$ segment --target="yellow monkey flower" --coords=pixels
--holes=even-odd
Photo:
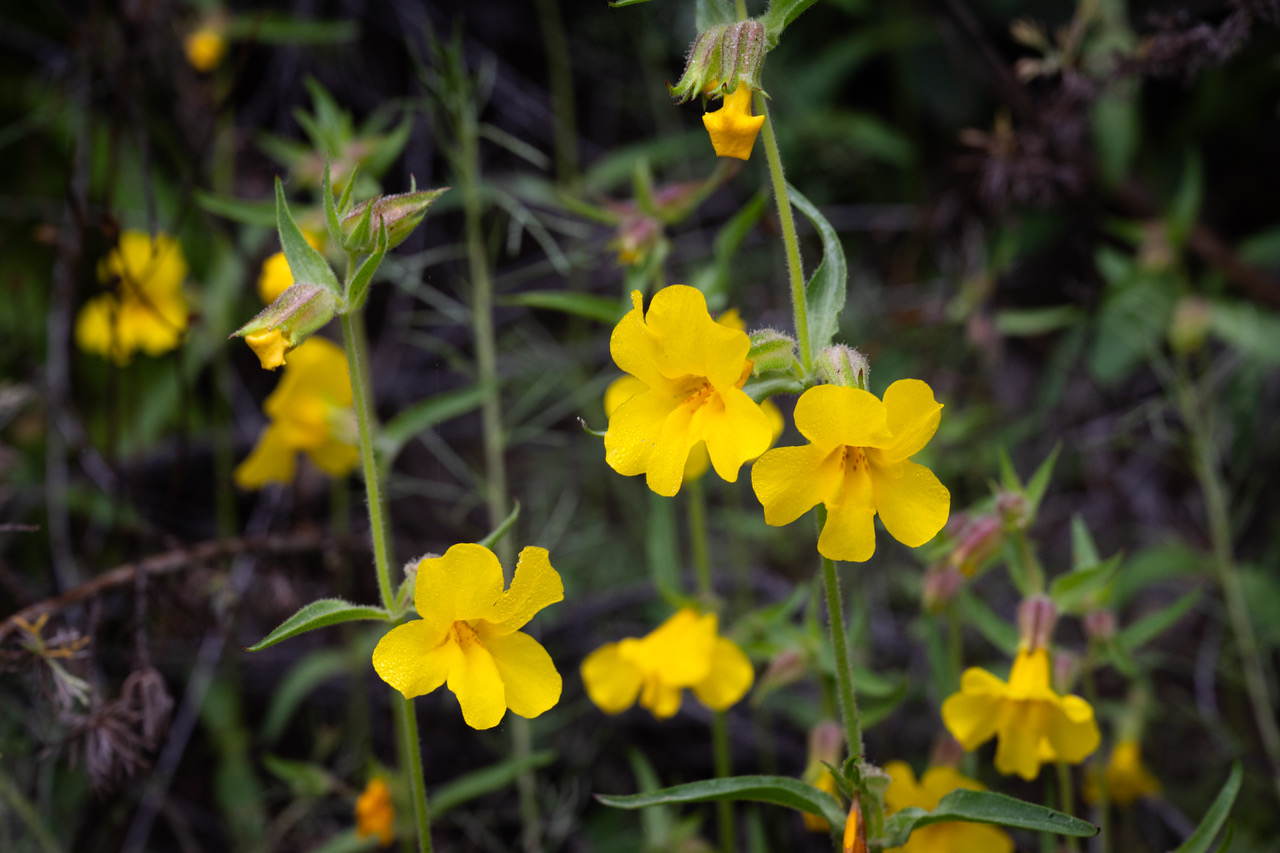
[[[242,489],[257,489],[269,482],[289,483],[294,478],[297,452],[304,451],[319,468],[331,477],[344,477],[359,463],[359,451],[355,442],[354,414],[351,408],[353,399],[346,356],[340,347],[322,338],[312,337],[292,351],[281,382],[264,403],[264,410],[270,420],[253,451],[233,472],[235,483]]]
[[[746,357],[751,344],[746,333],[717,324],[709,315],[703,295],[695,288],[675,284],[656,293],[646,315],[639,290],[632,293],[633,308],[612,331],[610,350],[617,365],[641,383],[645,389],[627,399],[612,413],[604,440],[608,465],[625,476],[646,475],[647,485],[656,493],[670,497],[679,492],[689,454],[699,442],[705,442],[712,466],[724,480],[735,483],[740,465],[767,450],[772,433],[767,414],[741,390],[751,372],[752,364]]]
[[[945,525],[949,511],[949,493],[930,470],[907,459],[923,448],[938,428],[941,407],[926,382],[908,379],[895,382],[886,391],[883,402],[867,391],[829,384],[809,389],[799,398],[794,415],[797,428],[811,442],[808,446],[774,448],[753,465],[752,483],[769,525],[780,526],[792,522],[821,501],[829,514],[818,541],[818,552],[832,560],[867,561],[875,549],[874,516],[879,515],[890,535],[912,548],[928,542]]]
[[[983,669],[971,666],[962,676],[960,691],[944,701],[941,711],[945,726],[966,750],[973,750],[993,736],[999,737],[994,766],[999,772],[1032,780],[1038,775],[1042,762],[1079,763],[1097,749],[1101,739],[1092,708],[1083,698],[1074,695],[1060,696],[1051,688],[1049,655],[1046,649],[1038,648],[1033,651],[1022,649],[1016,657],[1007,683]]]
[[[716,155],[720,157],[729,157],[745,160],[749,159],[756,138],[764,122],[764,116],[752,116],[752,90],[746,83],[740,83],[735,91],[725,95],[720,110],[703,114],[703,122],[710,136]]]
[[[390,790],[385,779],[373,776],[369,781],[365,789],[359,796],[355,805],[356,833],[358,838],[377,836],[380,846],[387,847],[393,843],[395,836],[395,810]]]
[[[581,664],[581,673],[588,696],[604,713],[617,714],[632,706],[637,700],[658,719],[668,719],[680,709],[683,688],[690,688],[702,703],[713,710],[725,711],[743,697],[755,679],[752,665],[738,646],[717,633],[717,616],[713,613],[701,614],[688,607],[680,610],[644,638],[628,638],[603,646],[589,655]]]
[[[555,705],[561,696],[562,680],[546,650],[528,634],[519,631],[539,610],[563,599],[563,585],[544,548],[529,546],[522,551],[509,589],[505,590],[501,565],[492,551],[478,544],[456,544],[441,557],[425,558],[419,563],[415,586],[415,607],[422,618],[395,627],[380,640],[373,653],[373,667],[384,681],[410,699],[431,692],[445,683],[458,699],[466,723],[476,729],[490,729],[500,722],[508,709],[525,718],[535,718]]]
[[[982,784],[964,776],[952,767],[944,766],[931,767],[917,780],[910,766],[900,761],[893,761],[884,767],[891,780],[885,794],[886,813],[891,814],[913,806],[931,812],[943,797],[956,789],[986,790]],[[905,845],[888,849],[905,853],[970,853],[975,850],[984,853],[1013,853],[1014,845],[1009,835],[995,826],[969,822],[945,822],[914,829]]]
[[[1099,782],[1104,782],[1111,802],[1120,807],[1127,807],[1144,797],[1160,793],[1161,786],[1158,780],[1148,771],[1141,758],[1140,746],[1135,739],[1121,738],[1112,748],[1105,770],[1086,775],[1083,793],[1087,802],[1094,803],[1100,800]]]
[[[188,324],[188,307],[180,289],[188,271],[180,243],[166,234],[151,235],[141,231],[124,231],[117,245],[98,267],[101,282],[114,285],[114,289],[87,302],[78,314],[75,326],[75,342],[84,351],[98,354],[121,365],[128,363],[136,351],[140,350],[151,356],[158,356],[177,347]]]

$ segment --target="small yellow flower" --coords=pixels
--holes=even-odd
[[[539,610],[564,598],[561,578],[550,564],[547,549],[529,546],[522,550],[509,590],[503,591],[503,571],[495,554],[477,543],[453,545],[442,557],[425,558],[419,563],[415,587],[415,607],[422,618],[395,627],[379,641],[372,658],[375,670],[384,681],[410,699],[433,691],[445,683],[458,699],[466,723],[479,730],[497,726],[508,709],[521,717],[534,718],[553,707],[561,696],[562,680],[546,650],[528,634],[519,631]]]
[[[999,737],[994,766],[999,772],[1032,780],[1038,775],[1041,763],[1057,761],[1078,763],[1098,748],[1100,736],[1092,707],[1082,698],[1074,695],[1060,696],[1051,688],[1049,655],[1045,648],[1032,651],[1021,650],[1016,657],[1007,683],[981,668],[971,667],[962,675],[961,690],[944,701],[941,709],[944,725],[966,750],[973,750],[993,736]]]
[[[931,812],[944,796],[958,789],[982,791],[986,786],[962,775],[952,767],[937,766],[927,769],[918,782],[910,766],[900,761],[893,761],[884,768],[891,780],[885,794],[885,805],[888,815],[912,806]],[[943,822],[916,829],[905,845],[889,849],[906,853],[1012,853],[1014,845],[1009,835],[995,826],[968,822]]]
[[[774,448],[756,462],[752,471],[753,488],[764,509],[767,524],[777,526],[788,524],[822,501],[829,513],[818,542],[819,553],[832,560],[866,561],[873,555],[875,546],[874,516],[878,514],[891,536],[914,548],[930,540],[945,525],[949,511],[949,493],[929,469],[907,460],[927,444],[939,424],[941,407],[928,385],[920,380],[901,380],[888,387],[882,402],[869,392],[844,386],[824,385],[809,389],[799,398],[794,415],[797,428],[812,443],[802,447]]]
[[[136,351],[140,350],[151,356],[160,355],[177,347],[188,324],[188,307],[180,289],[188,271],[178,240],[164,234],[157,234],[154,239],[147,232],[125,231],[121,235],[117,246],[98,267],[101,282],[113,285],[114,290],[89,300],[78,314],[75,329],[76,344],[84,351],[99,354],[122,365],[128,363]]]
[[[189,64],[199,72],[207,73],[215,69],[221,62],[227,50],[227,43],[220,30],[209,26],[203,26],[188,34],[184,40],[184,51]]]
[[[764,121],[764,116],[752,116],[752,89],[744,83],[740,83],[733,93],[724,95],[721,109],[703,115],[703,122],[710,136],[716,155],[722,157],[729,157],[748,160],[756,138]]]
[[[771,430],[767,414],[741,390],[753,367],[747,356],[751,343],[745,333],[717,324],[708,314],[704,297],[697,289],[677,284],[657,292],[646,315],[639,290],[632,293],[633,308],[614,329],[609,345],[616,364],[646,388],[623,402],[611,416],[604,440],[608,464],[626,477],[644,473],[650,490],[668,497],[679,492],[689,454],[699,442],[705,442],[712,466],[724,480],[735,483],[740,465],[764,452],[770,444]]]
[[[281,251],[271,255],[263,263],[257,283],[258,292],[263,303],[268,304],[273,302],[295,282],[285,254]],[[303,236],[310,245],[318,250],[323,247],[323,236],[302,228]]]
[[[260,360],[261,365],[264,369],[273,370],[285,364],[284,355],[288,346],[280,328],[274,328],[258,333],[252,333],[245,336],[245,341]]]
[[[1111,802],[1120,807],[1127,807],[1143,797],[1160,793],[1161,787],[1159,782],[1148,770],[1143,763],[1138,742],[1131,739],[1121,739],[1116,743],[1111,752],[1104,772],[1087,775],[1083,793],[1086,800],[1092,803],[1100,799],[1097,776],[1102,776]]]
[[[725,711],[743,697],[754,681],[752,664],[737,645],[717,633],[717,616],[713,613],[701,614],[689,607],[680,610],[644,638],[628,638],[603,646],[589,655],[581,664],[581,673],[588,696],[604,713],[617,714],[632,706],[637,700],[658,719],[668,719],[680,709],[683,688],[690,688],[702,703],[713,710]]]
[[[355,805],[356,833],[357,837],[377,836],[380,846],[387,847],[393,843],[395,836],[395,810],[389,787],[384,779],[380,777],[370,779],[365,789],[359,796]]]
[[[235,483],[242,489],[257,489],[269,482],[287,483],[293,480],[297,451],[304,451],[319,468],[332,477],[344,477],[354,469],[359,460],[359,452],[353,440],[354,417],[351,407],[353,398],[346,357],[341,348],[323,338],[312,337],[292,351],[281,382],[264,403],[264,411],[270,420],[253,451],[233,472]]]

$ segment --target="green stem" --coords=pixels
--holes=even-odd
[[[709,602],[714,596],[713,586],[711,578],[709,556],[706,531],[706,509],[705,492],[702,485],[702,479],[698,478],[688,484],[689,497],[687,506],[694,565],[697,579],[697,588],[699,596]]]
[[[755,109],[764,117],[761,136],[765,150],[773,193],[775,197],[787,262],[794,321],[802,366],[807,374],[812,368],[803,268],[796,228],[787,190],[783,167],[772,123],[763,94],[757,92],[754,98]]]
[[[1064,762],[1057,762],[1056,766],[1059,795],[1060,810],[1065,814],[1072,815],[1074,811],[1074,794],[1068,765]],[[1069,853],[1079,853],[1077,838],[1068,836],[1066,840],[1066,848]]]
[[[821,561],[826,596],[830,635],[835,662],[837,688],[839,694],[842,718],[851,755],[857,763],[862,761],[864,754],[859,710],[857,705],[845,630],[842,597],[835,562],[823,556]],[[825,507],[819,506],[815,512],[819,531],[826,520]]]
[[[409,778],[419,841],[419,853],[431,853],[433,848],[431,840],[429,807],[426,794],[417,721],[413,702],[397,694],[391,700],[399,723],[403,760]]]
[[[361,313],[357,311],[341,315],[341,320],[358,429],[361,460],[366,489],[373,552],[379,590],[383,607],[390,609],[395,605],[390,572],[391,548],[385,517],[385,508],[374,446],[374,435],[377,428],[373,407],[368,367],[368,347]]]
[[[721,710],[713,713],[712,726],[713,758],[716,778],[730,778],[732,774],[731,754],[729,747],[725,714]],[[737,850],[736,835],[732,802],[728,800],[720,800],[717,805],[718,824],[720,837],[720,845],[722,853],[733,853]]]

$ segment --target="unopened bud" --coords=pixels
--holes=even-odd
[[[866,853],[867,849],[865,825],[860,807],[859,797],[855,795],[851,803],[846,822],[842,845],[842,853]]]
[[[1017,618],[1019,630],[1020,648],[1030,652],[1043,648],[1048,648],[1057,618],[1057,609],[1051,599],[1043,595],[1034,595],[1021,602],[1018,609]]]
[[[758,21],[751,19],[730,24],[718,25],[701,33],[690,50],[685,71],[677,84],[668,87],[670,94],[682,103],[698,95],[718,90],[721,94],[730,94],[736,91],[740,84],[748,86],[752,91],[760,91],[761,68],[767,48],[765,26]]]
[[[954,598],[965,582],[965,575],[956,567],[948,565],[936,565],[929,568],[923,578],[922,605],[927,612],[936,613],[943,611]]]
[[[1066,693],[1072,690],[1080,673],[1080,661],[1078,656],[1070,652],[1063,651],[1056,654],[1053,660],[1053,686],[1057,692]]]
[[[778,330],[767,328],[750,333],[751,346],[747,358],[754,363],[754,373],[779,370],[784,371],[791,370],[796,360],[794,339]]]
[[[1030,525],[1032,520],[1031,515],[1031,505],[1029,499],[1023,493],[1007,491],[1001,491],[996,495],[995,506],[997,511],[1001,518],[1006,529],[1015,529],[1026,530]]]
[[[1180,300],[1175,309],[1168,332],[1170,346],[1176,352],[1186,354],[1194,353],[1202,347],[1208,333],[1212,317],[1212,307],[1205,299],[1195,296],[1189,296]]]
[[[449,187],[380,197],[364,202],[352,209],[341,222],[343,248],[349,252],[368,254],[376,250],[380,223],[387,228],[388,249],[394,248],[404,241],[423,219],[429,206]]]
[[[867,390],[869,379],[869,364],[865,356],[854,348],[840,344],[820,350],[816,360],[817,369],[824,383],[859,389]]]
[[[784,649],[775,656],[770,662],[760,681],[759,693],[790,684],[799,680],[806,674],[808,667],[804,653],[795,649]]]
[[[1000,549],[1004,541],[1004,523],[1002,519],[992,515],[980,515],[966,521],[956,535],[956,543],[948,558],[949,564],[956,568],[966,576],[971,576],[992,556]]]
[[[284,364],[286,353],[299,345],[310,335],[328,323],[336,311],[336,298],[320,284],[297,283],[287,289],[269,305],[230,337],[243,337],[259,358],[263,368],[273,370]]]
[[[1083,619],[1083,623],[1086,634],[1089,638],[1104,643],[1110,641],[1115,635],[1117,628],[1117,622],[1115,614],[1111,610],[1103,609],[1096,609],[1086,613]]]
[[[844,732],[842,727],[833,720],[822,720],[811,730],[809,740],[809,764],[823,764],[838,766],[844,747]]]
[[[662,236],[662,223],[653,218],[642,214],[631,214],[623,217],[610,245],[618,251],[618,264],[625,266],[634,265],[644,260]]]

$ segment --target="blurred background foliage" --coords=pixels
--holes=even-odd
[[[618,10],[601,3],[274,3],[271,5],[158,2],[7,4],[0,25],[0,618],[60,595],[40,652],[12,621],[0,628],[0,849],[15,850],[355,849],[350,806],[370,769],[394,754],[384,694],[367,661],[376,633],[334,628],[249,656],[239,652],[303,603],[326,594],[373,601],[359,489],[304,468],[290,488],[238,494],[226,473],[252,446],[274,378],[226,336],[256,311],[259,265],[276,248],[270,186],[278,173],[298,208],[315,203],[326,152],[340,185],[359,161],[357,196],[457,184],[460,140],[473,139],[485,253],[493,272],[511,497],[520,501],[519,541],[549,547],[567,598],[542,616],[541,637],[566,678],[561,706],[533,723],[547,850],[694,850],[701,811],[614,812],[589,798],[711,776],[702,707],[660,725],[639,711],[605,719],[583,695],[576,664],[600,643],[645,632],[668,612],[649,579],[687,580],[683,515],[604,465],[602,446],[577,423],[603,429],[609,329],[630,286],[698,282],[716,311],[738,308],[750,328],[789,325],[782,255],[759,155],[738,169],[716,166],[693,104],[673,107],[666,91],[695,35],[693,4],[664,0]],[[1276,537],[1280,334],[1280,34],[1275,0],[1081,0],[1078,6],[1030,0],[826,1],[807,11],[768,58],[764,79],[790,182],[821,208],[843,239],[852,282],[841,337],[869,355],[875,392],[904,375],[927,379],[947,408],[926,462],[950,488],[954,515],[989,498],[1003,448],[1024,475],[1061,447],[1033,532],[1051,575],[1072,569],[1073,518],[1104,557],[1124,553],[1110,603],[1123,626],[1187,601],[1132,665],[1100,668],[1101,718],[1115,715],[1137,670],[1152,693],[1144,753],[1165,794],[1126,813],[1113,849],[1171,849],[1197,821],[1237,755],[1246,761],[1232,850],[1277,850],[1278,812],[1210,555],[1223,546],[1237,565],[1268,680],[1280,645],[1280,538]],[[376,402],[385,421],[407,411],[388,490],[400,561],[487,534],[461,196],[449,192],[387,264],[368,305]],[[921,573],[931,554],[885,545],[871,564],[844,567],[873,759],[922,758],[938,728],[931,618],[920,614]],[[783,650],[814,647],[805,619],[813,534],[802,526],[765,528],[746,480],[710,483],[713,562],[736,636],[762,669]],[[76,310],[104,289],[97,267],[124,228],[174,234],[186,252],[192,320],[179,350],[121,366],[75,349]],[[443,691],[418,702],[440,849],[508,850],[519,829],[505,737],[470,732]],[[758,693],[729,717],[737,771],[800,774],[807,731],[823,714],[816,690],[804,682]],[[985,575],[970,590],[982,607],[964,636],[968,659],[996,660],[1017,594]],[[637,193],[699,196],[657,225],[637,264],[619,264]],[[793,814],[743,809],[753,849],[824,849]],[[183,56],[183,37],[208,22],[223,29],[229,48],[216,69],[199,72]],[[1213,532],[1212,483],[1221,487],[1226,529]],[[1001,789],[1035,800],[1040,788],[1001,780]],[[811,266],[821,243],[802,233]]]

